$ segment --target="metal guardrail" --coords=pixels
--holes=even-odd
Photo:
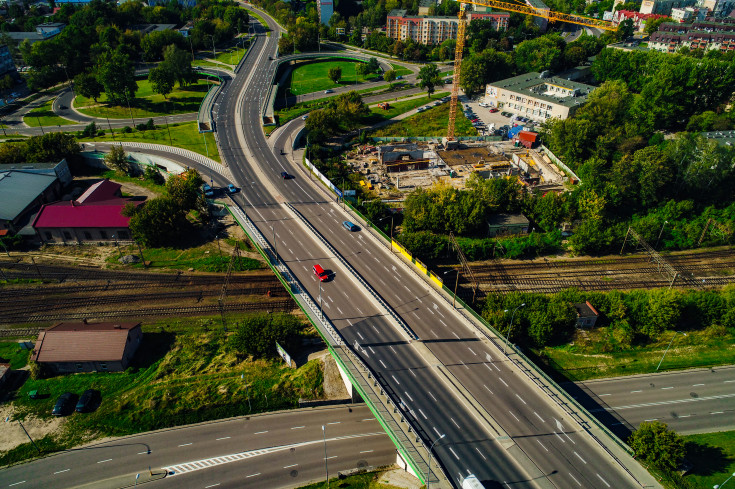
[[[289,203],[285,204],[309,229],[329,250],[343,265],[378,302],[391,316],[397,323],[410,340],[419,340],[418,336],[403,320],[385,301],[373,288],[344,258],[323,236],[304,216]]]
[[[329,344],[330,351],[349,377],[352,383],[361,395],[407,462],[422,479],[428,468],[428,448],[419,436],[411,436],[415,431],[408,421],[409,415],[400,404],[400,399],[393,399],[387,390],[378,382],[376,373],[356,355],[327,317],[323,315],[314,301],[291,272],[288,266],[276,257],[275,250],[240,207],[231,200],[233,204],[226,206],[254,242],[269,264],[294,299],[301,307],[306,306],[313,314],[307,316]],[[440,484],[447,480],[442,472],[437,472],[435,468],[430,471],[433,476],[431,482]],[[438,468],[438,462],[434,459],[434,465]],[[400,424],[406,424],[405,429]]]

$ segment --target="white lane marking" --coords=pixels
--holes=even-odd
[[[332,458],[336,458],[339,456],[329,456],[331,457],[326,457],[325,460],[334,459]]]
[[[407,370],[415,377],[417,377],[417,376],[413,370],[411,369]]]
[[[460,338],[456,333],[457,332],[452,331],[452,333],[457,339],[461,339]]]
[[[17,482],[9,485],[8,487],[11,487],[25,483],[26,482],[25,480],[23,481]]]
[[[540,440],[536,440],[539,445],[543,448],[544,448],[544,450],[548,452],[549,450],[542,444]]]
[[[722,414],[725,412],[721,411],[717,411],[719,412],[710,412],[709,414],[713,415],[716,414]]]
[[[145,451],[141,452],[138,452],[139,456],[141,454],[149,454],[149,451]]]
[[[327,299],[332,303],[334,302],[332,298],[330,297],[332,296],[327,295]]]
[[[372,354],[376,354],[375,353],[374,349],[370,346],[368,348],[371,352]]]
[[[269,432],[267,431],[259,431],[261,432],[256,432],[254,433],[255,435],[260,434],[264,434]]]
[[[555,435],[562,443],[566,443],[564,439],[562,438],[561,437],[555,430],[554,432]]]
[[[298,426],[296,427],[292,427],[291,430],[300,429],[302,429],[306,427],[304,426]]]
[[[702,383],[698,383],[700,384],[695,384],[693,385],[694,387],[699,386],[703,386],[706,384]]]
[[[383,361],[382,360],[381,358],[379,361],[379,362],[383,367],[383,368],[387,369],[387,367]]]
[[[360,451],[360,453],[370,453],[374,451],[375,450],[367,450],[363,451]]]
[[[460,362],[466,369],[470,369],[469,368],[464,362],[460,360]]]
[[[699,402],[709,400],[730,398],[735,397],[735,393],[721,395],[709,396],[663,401],[654,402],[620,406],[616,407],[609,407],[604,409],[609,410],[614,410],[656,406],[671,404],[677,404],[693,402]]]
[[[494,393],[487,385],[483,384],[484,388],[490,392],[490,393],[494,395]]]
[[[439,336],[437,334],[434,330],[430,330],[433,335],[437,338],[439,338]]]
[[[649,422],[654,421],[658,419],[659,418],[650,418],[652,419],[647,419],[644,421]]]
[[[724,381],[724,383],[731,383],[735,382],[735,380],[728,380]]]
[[[360,339],[364,341],[364,338],[358,331],[357,334],[360,338]]]
[[[216,487],[220,485],[220,483],[215,483],[217,484],[213,484],[206,486],[205,485],[205,489],[210,489],[208,488]]]
[[[483,459],[484,460],[486,461],[487,459],[480,451],[478,447],[475,447],[475,448],[478,453]]]
[[[399,385],[400,385],[400,383],[394,375],[391,375],[391,376],[395,382]]]
[[[327,425],[330,425],[341,424],[341,422],[328,422]]]
[[[262,474],[260,473],[255,473],[257,474],[252,474],[245,477],[247,478],[255,477]]]
[[[460,460],[458,456],[455,451],[451,448],[453,447],[449,447],[449,449],[453,455],[454,455],[457,460]]]
[[[467,347],[470,352],[474,355],[477,356],[477,352],[476,354],[470,347]]]
[[[404,391],[405,395],[408,397],[411,402],[415,402],[414,401],[410,395],[409,395],[407,391]]]
[[[545,422],[543,418],[539,415],[538,414],[538,413],[534,411],[534,415],[539,418],[542,422]]]
[[[508,384],[500,377],[498,377],[499,380],[507,387],[508,387]]]
[[[293,464],[291,465],[282,467],[285,469],[293,467],[298,466],[298,464]]]
[[[63,473],[71,470],[69,469],[65,469],[63,470],[62,470],[54,472],[54,475],[61,473]]]
[[[436,399],[431,391],[427,391],[427,392],[432,398],[435,402],[438,402],[437,399]]]
[[[691,416],[692,415],[680,415],[679,418],[687,418]]]
[[[519,418],[518,419],[512,411],[509,411],[509,412],[516,420],[517,421],[519,422],[520,421]]]
[[[514,395],[522,402],[523,402],[524,406],[525,405],[527,404],[520,395],[516,394]]]
[[[587,463],[575,450],[574,453],[584,464],[588,464]]]
[[[420,408],[418,410],[420,414],[425,418],[423,419],[428,419],[427,417]]]
[[[612,395],[608,393],[605,394],[599,394],[598,397],[602,397]]]
[[[599,474],[596,474],[599,479],[608,487],[611,487],[610,484],[608,484],[606,480],[602,478]]]
[[[580,487],[582,486],[580,482],[570,473],[568,474]]]
[[[105,459],[107,460],[98,461],[97,463],[99,464],[111,461],[113,459]]]
[[[436,427],[433,427],[434,431],[436,432],[438,436],[441,436],[441,434]]]
[[[459,429],[461,429],[460,427],[454,419],[450,417],[450,419],[455,426]]]
[[[229,436],[225,437],[217,438],[216,441],[224,440],[229,439],[232,437]]]
[[[660,389],[663,389],[661,390],[673,389],[673,387],[665,387]]]
[[[344,314],[342,310],[337,306],[337,310],[338,310],[340,314]]]
[[[388,347],[395,353],[397,353],[393,346],[391,345]]]
[[[639,393],[643,391],[641,390],[634,390],[636,391],[631,391],[631,393]]]
[[[439,320],[441,324],[442,324],[446,327],[448,327],[446,323],[442,320],[441,319]]]

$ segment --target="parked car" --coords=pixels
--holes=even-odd
[[[491,107],[489,110],[489,112],[494,113],[498,112],[500,110],[494,107]]]
[[[52,411],[52,415],[57,416],[65,416],[69,414],[73,411],[76,404],[77,399],[76,395],[70,392],[65,392],[59,396]]]
[[[344,227],[348,230],[352,232],[355,232],[359,230],[359,227],[350,221],[344,221],[343,224]]]
[[[471,122],[476,123],[477,123],[481,121],[477,118],[473,118]]]
[[[97,408],[101,402],[101,395],[99,391],[94,389],[87,389],[81,396],[76,404],[75,412],[83,413],[92,412],[97,409]]]
[[[404,78],[400,75],[399,74],[396,78],[396,80],[400,80]]]
[[[232,184],[228,184],[228,192],[231,194],[233,194],[237,192],[238,191],[237,187]]]
[[[303,116],[302,115],[302,120],[307,120],[308,116],[308,114]]]
[[[214,196],[214,192],[212,188],[207,184],[203,184],[202,189],[205,196],[206,197],[212,197]]]

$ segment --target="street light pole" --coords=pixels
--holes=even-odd
[[[431,468],[430,468],[433,446],[434,448],[435,444],[446,436],[446,434],[442,434],[439,438],[432,443],[429,450],[429,459],[427,468],[426,489],[430,489],[430,480]]]
[[[684,334],[682,335],[687,336],[686,333],[676,331],[670,342],[667,347],[656,369],[656,371],[658,371],[666,355],[676,336],[679,333]]]
[[[521,305],[517,306],[514,310],[512,314],[511,321],[509,327],[508,333],[506,335],[506,343],[505,347],[504,352],[507,356],[507,349],[509,341],[509,337],[512,330],[514,316],[516,312],[519,308],[523,307],[527,304],[523,303]],[[508,310],[503,311],[507,313]]]
[[[722,484],[715,485],[714,484],[713,489],[719,489],[723,486],[730,480],[734,477],[735,477],[735,471],[731,476],[726,479]]]
[[[654,247],[654,250],[658,247],[659,241],[661,237],[665,226],[668,222],[669,221],[664,221],[664,223],[663,223],[657,239],[656,243]]]
[[[325,469],[326,479],[327,489],[329,488],[328,466],[327,453],[326,437],[325,432],[325,427],[326,426],[322,425],[323,436],[324,446],[324,451]]]
[[[460,269],[455,269],[457,270],[450,270],[443,273],[443,275],[447,275],[446,274],[451,272],[452,271],[456,271],[457,273],[454,291],[453,302],[453,308],[456,308],[456,297],[458,285],[458,280],[460,273]]]

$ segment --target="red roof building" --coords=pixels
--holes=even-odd
[[[122,197],[120,185],[105,179],[93,185],[76,200],[56,202],[44,205],[36,216],[33,225],[42,242],[67,244],[72,243],[116,241],[123,241],[130,240],[129,223],[129,218],[122,215],[122,210],[130,201],[139,206],[142,202]]]
[[[533,132],[529,131],[520,131],[517,135],[515,139],[522,145],[527,148],[533,148],[538,142],[538,133]]]

